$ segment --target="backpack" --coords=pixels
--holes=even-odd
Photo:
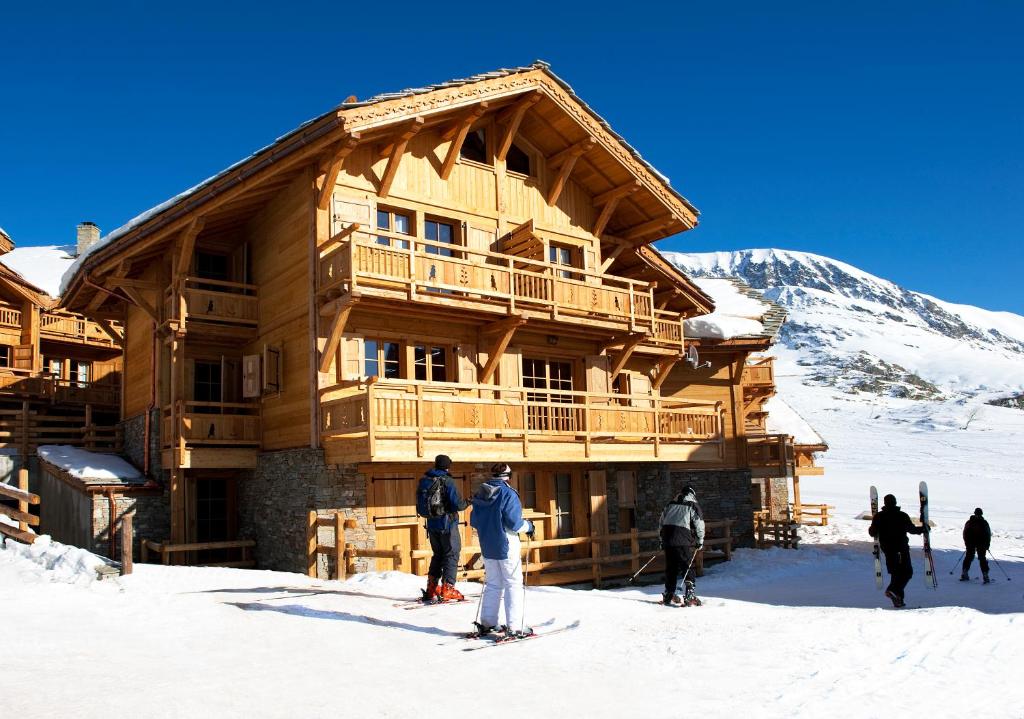
[[[448,514],[446,503],[445,493],[446,485],[446,476],[439,476],[430,484],[425,486],[421,483],[417,496],[417,514],[422,517],[431,518],[441,517]]]

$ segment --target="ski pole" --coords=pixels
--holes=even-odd
[[[989,556],[996,565],[1004,575],[1007,581],[1012,581],[1012,580],[1005,571],[996,559],[992,553],[990,549],[986,550]]]
[[[527,548],[525,569],[524,573],[523,594],[523,605],[521,619],[521,624],[520,633],[522,634],[525,630],[526,593],[529,572],[530,552],[532,537],[527,533]]]
[[[966,549],[965,551],[961,553],[960,557],[953,566],[953,567],[949,572],[950,575],[954,574],[954,572],[957,566],[959,566],[962,560],[966,553]]]
[[[660,552],[653,555],[627,582],[627,584],[632,584],[637,577],[656,559]]]

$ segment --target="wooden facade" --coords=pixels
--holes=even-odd
[[[516,467],[516,481],[548,538],[604,533],[605,464],[659,462],[706,469],[748,467],[743,380],[746,356],[771,340],[714,350],[711,371],[687,365],[684,319],[711,311],[712,301],[652,248],[652,242],[696,226],[697,211],[542,64],[364,102],[349,101],[119,234],[81,262],[64,298],[67,308],[97,318],[119,318],[125,326],[124,417],[155,410],[172,507],[170,543],[195,542],[196,481],[257,468],[262,453],[301,448],[322,449],[327,464],[357,467],[366,478],[367,512],[379,546],[419,550],[424,542],[413,512],[415,480],[439,452],[455,457],[465,493],[470,493],[469,467],[504,460]]]

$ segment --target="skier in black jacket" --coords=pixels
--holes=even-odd
[[[986,555],[989,549],[991,540],[991,528],[983,516],[982,508],[976,508],[973,515],[969,518],[964,527],[962,534],[966,549],[960,581],[969,581],[968,572],[976,552],[982,572],[984,583],[989,583],[989,565]]]
[[[665,557],[665,591],[663,595],[663,604],[670,605],[700,606],[700,602],[695,593],[695,576],[692,567],[695,552],[701,550],[705,537],[705,524],[702,512],[693,489],[688,484],[664,509],[660,519],[660,534]],[[684,575],[685,591],[684,599],[677,595],[677,584],[680,573]]]
[[[890,582],[885,593],[896,608],[905,606],[904,591],[913,574],[909,548],[908,534],[924,534],[924,528],[915,526],[908,515],[897,506],[895,495],[889,494],[884,497],[882,510],[877,513],[873,519],[869,531],[870,536],[878,538],[881,549],[885,556],[887,570],[890,575]]]

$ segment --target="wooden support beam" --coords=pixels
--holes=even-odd
[[[328,372],[346,325],[349,316],[354,306],[358,302],[358,298],[350,298],[346,304],[338,306],[336,313],[328,333],[328,338],[320,358],[319,371],[324,373]]]
[[[548,169],[559,169],[558,174],[549,189],[547,204],[552,207],[557,201],[578,159],[595,145],[595,138],[589,137],[584,140],[573,145],[547,160]]]
[[[492,322],[486,325],[480,329],[480,336],[487,336],[506,332],[510,328],[518,328],[526,323],[526,318],[520,315],[512,315],[504,319]]]
[[[616,259],[621,255],[623,251],[629,248],[629,246],[625,244],[618,244],[605,259],[598,271],[603,274],[607,272]]]
[[[489,384],[512,337],[518,327],[525,323],[525,317],[515,316],[493,323],[495,327],[494,332],[488,332],[486,328],[480,332],[482,336],[489,336],[494,334],[494,342],[489,351],[488,360],[481,373],[480,384]]]
[[[91,316],[103,303],[109,295],[113,295],[119,299],[123,299],[114,293],[99,287],[96,295],[93,296],[86,308],[84,314]],[[123,260],[111,274],[108,280],[116,280],[125,277],[130,270],[131,264],[131,260]],[[86,277],[87,284],[91,281],[87,275]],[[93,283],[94,286],[99,283]]]
[[[500,114],[497,119],[498,126],[505,126],[496,146],[496,160],[504,161],[517,133],[522,120],[528,110],[542,98],[542,93],[538,91],[533,91],[519,100]]]
[[[133,303],[149,315],[155,322],[159,322],[159,318],[156,309],[142,296],[141,292],[131,287],[124,287],[123,290]]]
[[[610,373],[609,383],[614,382],[623,369],[638,345],[645,339],[647,335],[643,333],[637,333],[629,336],[624,343],[622,350],[616,359]]]
[[[639,189],[641,185],[637,179],[632,182],[615,188],[594,197],[594,208],[603,207],[593,229],[594,236],[601,237],[620,201]]]
[[[201,217],[195,217],[182,233],[180,249],[177,262],[178,276],[181,277],[185,276],[188,272],[195,246],[195,241],[198,235],[202,230],[205,224],[205,218]]]
[[[328,208],[337,180],[345,160],[358,145],[360,138],[360,133],[351,133],[347,138],[336,145],[332,149],[322,184],[318,192],[317,205],[318,209],[324,210]]]
[[[622,235],[623,239],[630,241],[634,241],[661,230],[675,221],[674,217],[668,216],[651,220],[640,224],[626,230]]]
[[[123,347],[124,345],[124,340],[123,335],[118,332],[113,326],[109,320],[100,318],[96,318],[95,321],[102,331],[110,337],[118,346]]]
[[[676,355],[664,358],[657,363],[655,373],[652,380],[652,388],[658,391],[675,365],[680,361],[684,359],[684,355]]]
[[[489,108],[489,103],[485,101],[480,103],[460,118],[455,124],[442,134],[442,140],[452,140],[442,166],[440,174],[441,178],[447,180],[452,170],[467,136],[472,126]]]
[[[415,136],[424,125],[424,117],[417,117],[407,123],[394,141],[384,148],[382,155],[388,156],[388,161],[381,179],[377,195],[382,198],[387,197],[402,157],[410,139]]]
[[[110,280],[115,288],[119,287],[123,288],[130,287],[134,289],[154,292],[160,289],[157,283],[148,281],[123,278],[112,278]]]
[[[596,140],[592,137],[588,137],[583,140],[579,141],[550,157],[546,159],[547,169],[556,169],[573,158],[578,158],[590,150],[596,144]]]

